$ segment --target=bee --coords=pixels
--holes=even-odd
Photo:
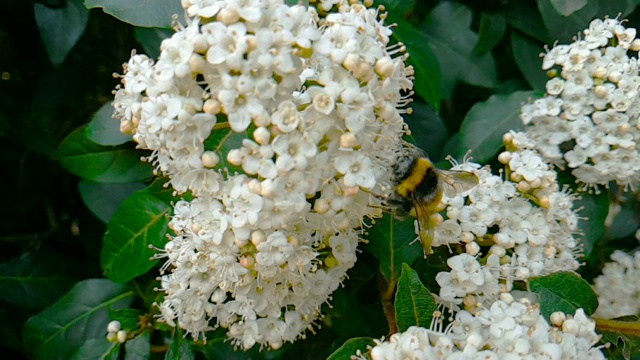
[[[424,151],[408,143],[402,147],[401,152],[393,169],[393,175],[396,186],[394,193],[387,199],[387,203],[395,209],[398,215],[409,215],[414,217],[418,220],[419,238],[423,247],[425,254],[433,254],[432,246],[434,238],[434,228],[437,224],[437,220],[433,215],[437,213],[444,193],[449,197],[453,197],[460,193],[471,189],[480,183],[478,178],[473,172],[457,170],[445,170],[436,168]]]

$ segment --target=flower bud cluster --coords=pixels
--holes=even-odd
[[[451,198],[444,196],[445,216],[435,228],[434,246],[453,245],[462,242],[465,252],[448,258],[447,264],[451,270],[437,274],[436,280],[440,286],[438,301],[452,309],[458,309],[460,304],[473,313],[478,306],[491,304],[502,294],[512,291],[515,282],[526,282],[530,277],[542,276],[561,271],[573,271],[580,265],[576,259],[580,249],[578,242],[574,236],[577,231],[578,219],[573,204],[574,196],[560,189],[556,179],[556,174],[533,147],[533,143],[525,133],[512,132],[505,135],[505,146],[507,150],[498,157],[505,166],[503,177],[493,174],[490,168],[467,162],[456,165],[451,169],[475,172],[479,179],[479,185],[471,190]]]
[[[390,30],[381,14],[357,1],[319,1],[310,7],[285,5],[282,0],[182,0],[189,22],[163,43],[156,63],[144,55],[132,55],[115,95],[115,117],[121,121],[121,129],[132,134],[139,148],[153,151],[148,159],[179,194],[190,192],[195,198],[176,202],[170,227],[174,233],[160,257],[166,258],[161,284],[166,297],[160,306],[164,320],[199,338],[217,327],[226,328],[233,343],[246,349],[258,344],[275,349],[302,336],[320,315],[320,309],[356,261],[356,249],[365,219],[380,216],[381,199],[392,190],[388,172],[406,127],[401,115],[410,100],[413,69],[404,65],[403,44],[389,45]]]
[[[512,298],[496,301],[488,307],[478,311],[475,315],[465,311],[458,312],[445,331],[439,326],[433,326],[429,329],[413,326],[403,332],[394,334],[386,341],[374,340],[376,344],[366,354],[358,353],[355,358],[364,360],[425,359],[594,359],[606,359],[599,348],[594,346],[601,338],[595,331],[595,322],[587,317],[582,309],[578,309],[574,316],[556,312],[552,318],[559,321],[550,325],[540,312],[539,308],[525,297],[516,301]],[[435,317],[435,322],[441,321],[441,318]]]
[[[544,97],[522,107],[521,118],[527,127],[526,132],[535,143],[535,147],[548,161],[561,168],[568,168],[584,188],[595,188],[614,182],[623,187],[635,189],[640,181],[640,154],[637,146],[640,139],[640,97],[640,70],[635,52],[640,51],[640,39],[636,39],[636,28],[624,28],[622,20],[607,18],[594,20],[572,44],[555,46],[544,54],[542,69],[549,70],[550,79],[546,85],[546,93]]]

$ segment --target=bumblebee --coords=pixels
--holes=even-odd
[[[394,194],[388,198],[387,203],[394,208],[399,215],[409,215],[415,217],[418,221],[419,235],[425,254],[433,254],[432,246],[434,238],[434,228],[437,224],[437,220],[433,215],[437,214],[444,193],[449,197],[453,197],[457,194],[471,189],[479,183],[478,177],[473,172],[453,170],[445,170],[436,168],[424,151],[410,144],[406,144],[401,150],[393,170],[393,175],[396,185]]]

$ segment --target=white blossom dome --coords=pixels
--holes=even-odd
[[[163,320],[180,327],[198,339],[210,330],[223,326],[234,344],[247,349],[257,344],[275,349],[298,338],[321,316],[320,309],[356,262],[356,251],[365,219],[380,216],[381,199],[392,190],[388,171],[406,127],[401,115],[411,96],[413,68],[404,66],[404,46],[389,44],[391,31],[377,11],[357,1],[320,1],[321,17],[315,7],[287,6],[280,0],[182,0],[190,20],[162,45],[158,62],[134,53],[125,68],[121,86],[116,90],[114,105],[122,130],[133,134],[139,148],[153,151],[149,159],[179,195],[189,192],[194,199],[177,201],[170,227],[174,233],[159,256],[166,258],[161,280],[165,298],[160,306]]]
[[[550,162],[562,169],[568,168],[583,188],[596,188],[613,182],[624,188],[637,189],[640,179],[640,156],[637,145],[640,140],[640,101],[638,95],[640,83],[640,72],[635,52],[640,51],[640,39],[635,39],[636,29],[623,27],[623,21],[608,18],[594,20],[572,44],[556,45],[545,53],[542,67],[551,77],[546,86],[545,97],[522,107],[521,119],[527,127],[526,132],[535,143],[536,149]]]

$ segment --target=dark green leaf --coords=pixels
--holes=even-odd
[[[591,254],[598,242],[603,238],[606,231],[605,221],[607,217],[609,209],[609,199],[607,193],[603,192],[597,195],[593,194],[582,193],[581,198],[574,201],[574,209],[578,209],[583,208],[579,212],[580,219],[578,225],[582,234],[580,237],[581,243],[584,248],[584,256],[588,258]]]
[[[587,316],[591,316],[598,306],[598,301],[597,296],[588,282],[576,274],[567,272],[560,272],[548,276],[542,277],[532,278],[529,283],[530,290],[538,295],[541,312],[548,320],[553,312],[561,311],[567,314],[574,314],[578,308],[583,308]]]
[[[121,329],[128,331],[133,331],[138,329],[141,318],[144,314],[142,310],[131,308],[123,308],[119,309],[109,309],[109,319],[112,321],[116,321],[120,322]]]
[[[522,34],[517,30],[511,32],[511,45],[514,58],[519,69],[533,90],[545,92],[546,88],[546,83],[548,79],[545,71],[542,70],[542,61],[539,55],[544,51],[542,45],[531,38]]]
[[[84,342],[77,351],[76,350],[70,360],[118,360],[120,343],[112,343],[107,340],[105,336],[100,338],[90,339]]]
[[[632,315],[610,320],[600,319],[596,319],[596,328],[602,335],[601,343],[606,343],[608,342],[615,346],[619,346],[619,340],[622,340],[623,344],[622,354],[626,360],[631,359],[632,355],[640,353],[640,315]]]
[[[82,126],[66,137],[59,146],[56,156],[65,168],[72,173],[88,180],[109,183],[126,183],[144,180],[152,177],[153,167],[148,163],[140,161],[142,153],[131,146],[126,145],[114,146],[101,146],[88,139],[86,126]]]
[[[379,259],[380,265],[380,271],[388,283],[394,284],[401,272],[402,263],[407,263],[411,264],[417,259],[423,255],[423,250],[419,243],[415,242],[416,237],[413,217],[399,221],[393,214],[385,214],[383,218],[377,220],[375,225],[369,230],[367,238],[370,243],[364,248]]]
[[[40,253],[24,253],[22,256],[0,266],[0,298],[14,304],[30,308],[43,308],[51,304],[70,289],[77,280],[72,274],[70,268],[73,264],[72,260],[67,259],[61,254],[48,254],[44,256]]]
[[[82,0],[68,0],[63,2],[64,6],[57,8],[51,8],[39,3],[34,4],[35,19],[39,29],[41,38],[44,44],[51,62],[56,65],[61,64],[84,32],[89,17],[89,13],[82,3]]]
[[[417,273],[406,264],[403,264],[401,277],[400,277],[394,303],[398,328],[400,332],[406,331],[411,326],[429,327],[433,316],[433,312],[437,310],[437,305],[434,298],[426,287],[422,284]]]
[[[553,38],[561,43],[570,43],[575,36],[584,29],[588,27],[591,20],[598,15],[598,1],[592,1],[578,11],[573,12],[571,16],[567,17],[560,15],[555,9],[550,0],[538,0],[537,4],[544,23],[549,33],[552,34]]]
[[[499,14],[494,14],[483,12],[481,15],[479,33],[479,38],[473,51],[473,53],[481,55],[493,49],[500,41],[504,35],[507,27],[506,21],[503,15]]]
[[[136,39],[142,46],[145,52],[150,58],[157,59],[160,54],[160,46],[163,40],[169,38],[174,34],[173,30],[161,28],[153,28],[135,27],[135,35]]]
[[[635,233],[640,226],[640,220],[637,213],[635,212],[634,208],[625,204],[621,207],[620,212],[616,216],[611,226],[608,230],[608,237],[611,239],[619,239],[624,238],[631,235]]]
[[[169,347],[169,351],[165,355],[165,360],[190,360],[195,359],[195,355],[190,345],[190,342],[185,339],[181,331],[176,331],[176,333]]]
[[[441,153],[440,159],[445,158],[448,156],[452,156],[453,158],[458,160],[462,159],[467,152],[469,148],[465,148],[462,143],[462,137],[459,131],[451,136],[445,144]]]
[[[431,107],[421,102],[416,102],[412,104],[413,113],[409,116],[405,116],[405,120],[411,130],[411,134],[415,136],[418,146],[427,152],[430,158],[434,161],[440,160],[441,152],[448,138],[448,131],[443,121],[434,111]]]
[[[125,342],[125,360],[149,360],[151,353],[151,348],[149,331],[146,331],[132,339]]]
[[[219,156],[220,160],[215,169],[221,169],[228,168],[231,172],[236,171],[241,171],[241,168],[232,165],[227,162],[227,155],[232,149],[236,149],[242,146],[242,140],[250,138],[249,135],[242,133],[234,133],[230,128],[214,129],[210,136],[205,141],[205,149],[216,152]]]
[[[169,220],[168,215],[171,211],[171,205],[167,201],[152,194],[146,189],[135,193],[124,201],[109,222],[103,243],[101,258],[102,267],[106,277],[118,282],[126,282],[146,272],[154,266],[156,262],[149,259],[156,253],[148,247],[151,245],[162,248],[166,242],[167,227]]]
[[[138,0],[134,1],[128,0],[85,0],[84,3],[87,8],[101,8],[107,13],[115,17],[124,22],[131,24],[135,26],[146,27],[172,28],[172,15],[179,15],[179,19],[183,17],[184,11],[179,1]]]
[[[88,125],[87,130],[88,139],[98,144],[107,146],[112,145],[121,145],[128,141],[132,140],[132,136],[123,134],[120,130],[120,122],[116,120],[112,117],[114,110],[110,102],[102,106],[94,115],[91,121]]]
[[[587,4],[588,0],[550,0],[553,7],[557,12],[559,14],[563,16],[569,16],[582,8]]]
[[[452,2],[440,2],[429,14],[421,29],[428,40],[429,45],[437,58],[442,72],[442,97],[449,100],[453,93],[454,86],[457,81],[492,89],[496,84],[496,67],[492,56],[489,52],[482,55],[473,54],[473,50],[478,41],[478,35],[469,29],[472,17],[472,13],[470,9],[463,5]]]
[[[111,218],[123,201],[137,191],[144,189],[147,186],[142,182],[118,184],[99,183],[83,180],[78,183],[80,194],[85,204],[94,215],[105,223],[108,223]]]
[[[411,11],[415,7],[417,0],[376,0],[375,3],[377,5],[384,5],[386,10],[393,14],[399,15],[403,15]]]
[[[362,353],[367,353],[367,346],[375,346],[373,339],[365,337],[360,337],[358,338],[353,338],[348,340],[339,348],[330,355],[326,360],[342,360],[351,359],[351,356],[355,356],[359,349]]]
[[[519,117],[522,104],[535,97],[536,93],[532,91],[520,91],[507,95],[493,95],[486,101],[475,105],[470,109],[461,126],[461,135],[462,145],[468,149],[472,150],[471,154],[474,161],[482,163],[491,159],[499,150],[503,145],[503,135],[510,130],[515,130],[522,129],[523,125]]]
[[[129,306],[133,299],[134,295],[132,291],[128,291],[125,285],[115,283],[106,279],[90,279],[78,283],[67,294],[48,309],[30,318],[25,325],[23,336],[25,346],[33,355],[34,359],[68,359],[86,340],[100,338],[106,336],[106,327],[109,321],[108,316],[108,308],[116,309]]]
[[[439,110],[442,97],[441,87],[442,75],[437,57],[425,43],[427,42],[427,35],[423,33],[406,20],[394,17],[390,19],[399,25],[394,28],[394,36],[400,41],[404,43],[410,56],[408,62],[415,68],[417,73],[422,75],[415,78],[414,83],[414,89],[419,95],[437,111]]]
[[[537,7],[535,2],[515,2],[509,3],[505,13],[505,17],[511,26],[521,31],[525,34],[543,43],[548,44],[553,43],[554,38],[549,35],[543,22],[542,17]]]

